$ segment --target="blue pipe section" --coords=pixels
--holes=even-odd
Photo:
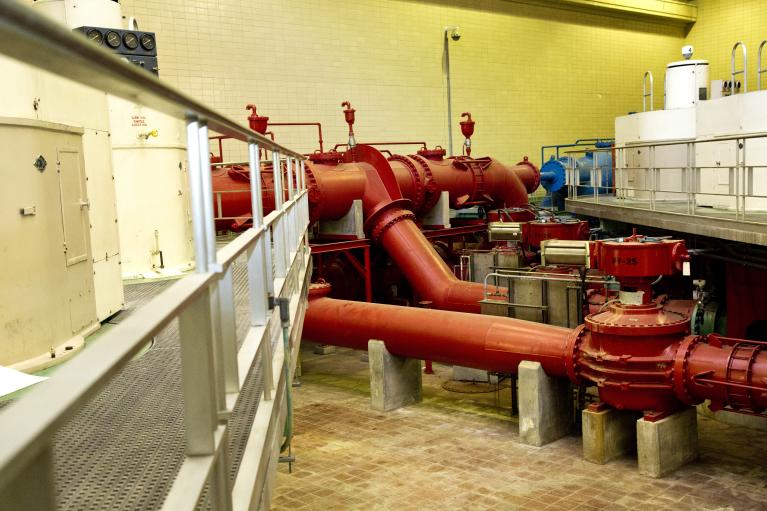
[[[572,147],[585,145],[592,146],[598,149],[607,149],[612,147],[614,142],[608,139],[579,139],[576,143],[556,146],[542,146],[542,153],[545,148],[557,148],[557,156],[552,155],[549,160],[543,163],[540,169],[541,175],[541,184],[548,193],[541,203],[542,207],[554,208],[558,210],[564,210],[564,200],[567,196],[566,183],[566,169],[573,166],[573,157],[567,156],[559,157],[558,152],[560,147]],[[582,186],[591,182],[592,171],[596,168],[600,171],[601,178],[598,184],[600,194],[609,192],[613,185],[612,158],[612,152],[587,152],[585,155],[575,161],[574,165],[577,170],[578,182],[578,195],[594,195],[594,189],[590,186]]]

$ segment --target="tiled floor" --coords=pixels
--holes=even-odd
[[[435,365],[436,376],[424,376],[424,402],[386,414],[372,411],[369,405],[367,364],[361,360],[360,353],[339,349],[335,354],[320,356],[304,349],[302,386],[294,391],[296,423],[293,451],[297,458],[292,475],[280,464],[273,507],[282,510],[463,510],[568,509],[647,510],[767,510],[767,433],[723,424],[707,418],[699,418],[700,459],[661,481],[638,476],[635,459],[629,457],[601,466],[582,461],[580,439],[572,436],[538,449],[519,443],[516,420],[496,410],[494,394],[462,394],[445,391],[442,387],[451,370]]]

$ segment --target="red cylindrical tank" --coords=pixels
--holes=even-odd
[[[537,217],[535,213],[532,209],[526,208],[506,208],[493,210],[487,212],[487,222],[528,222],[533,220]]]
[[[528,195],[537,189],[539,182],[539,170],[526,159],[511,167],[505,165],[489,157],[473,159],[463,157],[444,159],[437,153],[420,151],[414,156],[393,155],[388,159],[402,194],[413,202],[414,212],[419,215],[426,213],[436,204],[442,191],[449,192],[450,207],[456,209],[478,205],[483,205],[489,208],[511,208],[528,204]]]
[[[540,248],[542,241],[551,239],[568,240],[588,240],[590,235],[589,225],[587,221],[582,221],[575,219],[557,217],[554,219],[541,219],[528,222],[523,226],[523,235],[526,242],[530,247]]]
[[[310,161],[305,163],[309,193],[310,217],[311,221],[338,219],[347,213],[354,200],[362,198],[365,185],[365,176],[363,170],[356,164],[349,163],[339,164],[314,163]],[[214,193],[214,210],[217,218],[216,225],[217,230],[241,230],[251,219],[250,178],[250,170],[248,166],[235,166],[231,167],[217,167],[212,170],[212,182]],[[274,210],[274,186],[272,164],[267,164],[262,169],[261,173],[264,216]]]
[[[652,300],[652,292],[651,285],[659,276],[668,275],[681,271],[685,262],[689,262],[690,256],[683,241],[677,240],[656,239],[637,236],[615,240],[602,240],[595,242],[593,252],[596,258],[598,267],[607,274],[614,276],[620,281],[622,290],[642,293],[641,302],[647,304]]]

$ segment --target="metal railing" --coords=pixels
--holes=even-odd
[[[139,352],[149,340],[175,319],[179,319],[186,456],[163,505],[166,510],[194,509],[207,488],[212,509],[255,509],[270,498],[269,467],[273,467],[281,439],[287,376],[282,368],[286,358],[294,366],[306,297],[310,261],[308,247],[308,206],[303,156],[234,122],[163,83],[149,73],[122,60],[19,4],[5,1],[0,9],[0,53],[63,77],[186,120],[190,190],[197,272],[178,281],[103,336],[103,341],[90,347],[61,368],[50,380],[39,385],[0,414],[0,501],[6,509],[55,509],[52,440],[59,427]],[[262,214],[260,172],[251,172],[253,227],[216,252],[208,136],[209,129],[248,144],[250,169],[260,169],[259,149],[271,150],[275,185],[275,210],[264,218]],[[242,384],[252,371],[260,371],[265,386],[248,438],[243,459],[234,481],[230,483],[227,444],[229,433],[227,418],[239,400]],[[246,254],[250,303],[249,330],[239,350],[236,343],[232,264],[236,257]],[[282,336],[286,327],[293,340],[286,353],[281,342],[271,343]],[[282,305],[283,312],[270,304],[270,295]]]
[[[723,136],[709,139],[688,140],[620,145],[615,148],[614,174],[611,187],[603,186],[603,170],[595,162],[588,180],[584,182],[575,167],[568,167],[569,199],[598,204],[603,203],[623,207],[760,224],[767,223],[767,156],[764,149],[767,139],[765,134]]]
[[[736,94],[737,90],[735,77],[738,75],[743,75],[743,79],[741,92],[745,93],[748,92],[747,55],[747,50],[746,46],[742,41],[738,41],[734,45],[731,52],[731,80],[732,94]],[[743,67],[737,71],[736,66],[736,53],[739,46],[742,50],[742,59]]]
[[[762,67],[762,53],[764,48],[767,43],[767,38],[760,43],[758,50],[757,61],[757,71],[756,75],[757,83],[757,90],[761,90],[762,78],[762,74],[764,74],[767,70]]]
[[[517,317],[523,313],[523,319],[551,324],[549,297],[549,287],[559,284],[564,292],[566,317],[560,326],[573,328],[583,322],[582,312],[584,291],[589,286],[602,286],[615,288],[620,283],[599,276],[556,273],[551,272],[511,269],[499,270],[486,274],[483,280],[483,303],[490,303],[507,308],[510,317]],[[538,288],[531,287],[517,293],[516,287],[526,282],[539,284]],[[540,313],[536,318],[534,312]],[[492,279],[493,286],[489,287]],[[606,297],[608,291],[604,291]]]
[[[654,111],[654,81],[652,72],[648,70],[643,76],[643,85],[642,83],[643,91],[642,95],[643,107],[643,111],[647,111],[647,107],[646,104],[648,96],[650,100],[650,111]],[[648,77],[649,79],[649,93],[648,90]]]

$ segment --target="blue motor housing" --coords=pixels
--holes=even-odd
[[[566,168],[569,157],[562,157],[557,159],[552,155],[550,159],[540,168],[541,184],[548,192],[554,192],[558,191],[564,187],[566,183]]]
[[[590,186],[592,173],[595,168],[599,170],[595,177],[599,176],[598,191],[601,194],[609,192],[613,186],[613,164],[611,152],[587,152],[584,156],[578,159],[576,163],[579,179],[577,191],[579,195],[586,195],[594,193],[594,188]],[[611,147],[611,144],[606,146]]]
[[[575,161],[575,167],[578,172],[578,195],[594,195],[594,189],[591,185],[591,174],[595,167],[602,172],[597,173],[600,177],[599,188],[599,194],[610,192],[613,186],[613,157],[612,152],[596,152],[589,151]],[[567,193],[567,171],[568,163],[572,167],[573,158],[569,156],[564,156],[557,158],[553,156],[541,168],[541,185],[548,192],[541,203],[541,207],[564,210]],[[608,149],[614,144],[610,141],[600,141],[593,145],[598,149]]]
[[[564,156],[557,159],[552,155],[550,159],[541,167],[541,185],[548,192],[541,203],[541,207],[552,208],[559,210],[564,210],[564,200],[567,196],[566,185],[566,169],[569,161],[573,161],[571,157]]]

